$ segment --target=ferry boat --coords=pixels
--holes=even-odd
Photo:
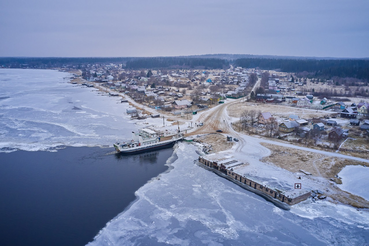
[[[160,137],[158,133],[152,130],[148,129],[140,129],[138,133],[132,132],[132,139],[130,142],[118,143],[113,144],[117,152],[124,155],[134,154],[152,151],[154,150],[173,147],[176,142],[183,139],[183,134],[178,131],[178,134],[169,137],[165,137],[165,141],[162,137]]]

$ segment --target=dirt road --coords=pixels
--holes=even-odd
[[[218,130],[220,130],[224,133],[232,133],[234,132],[230,125],[228,116],[227,111],[227,107],[234,104],[238,103],[238,100],[232,102],[220,105],[212,109],[208,112],[204,112],[199,118],[198,121],[203,123],[203,126],[198,128],[194,131],[187,134],[187,136],[203,134],[214,133]]]

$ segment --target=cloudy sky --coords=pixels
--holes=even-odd
[[[363,0],[202,0],[28,0],[0,0],[0,56],[75,57],[86,57],[159,56],[193,55],[226,53],[232,54],[274,55],[330,57],[369,57],[369,0]]]

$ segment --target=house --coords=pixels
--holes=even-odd
[[[282,122],[279,126],[279,131],[287,133],[293,132],[298,126],[299,128],[299,124],[295,121],[285,121],[287,122]]]
[[[141,93],[145,93],[146,89],[145,86],[138,86],[137,88],[137,92]]]
[[[258,123],[261,124],[265,124],[269,123],[272,119],[274,119],[271,114],[272,113],[266,112],[262,113],[261,113],[258,118]]]
[[[256,101],[264,101],[269,98],[271,98],[271,95],[269,94],[257,94],[256,97]]]
[[[356,118],[357,114],[352,108],[345,108],[341,113],[341,117],[344,118]]]
[[[309,107],[311,104],[310,100],[306,98],[302,98],[301,100],[297,101],[296,105],[299,107]]]
[[[173,103],[174,107],[178,109],[183,108],[191,107],[192,106],[192,102],[191,102],[187,100],[175,100]]]
[[[361,125],[360,124],[360,121],[357,119],[351,119],[350,121],[350,125],[357,126]]]
[[[327,120],[326,124],[330,126],[336,126],[337,124],[338,123],[334,120],[330,120],[332,119],[328,120]]]
[[[357,107],[358,109],[358,113],[363,114],[369,114],[369,103],[365,103],[367,102],[363,103],[359,103]]]
[[[274,102],[274,98],[269,98],[264,101],[267,103],[273,103]]]
[[[313,125],[313,129],[316,130],[323,131],[324,129],[324,124],[320,122],[321,123],[317,123]]]
[[[340,141],[345,135],[344,136],[344,132],[341,127],[336,127],[332,129],[328,134],[328,139],[331,141]]]

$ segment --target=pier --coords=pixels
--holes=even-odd
[[[212,161],[200,156],[198,160],[199,165],[206,169],[215,173],[229,180],[243,188],[246,189],[263,197],[277,206],[283,209],[288,210],[290,209],[290,205],[296,204],[307,199],[311,196],[311,192],[306,190],[302,190],[296,195],[288,195],[283,191],[268,187],[253,180],[245,177],[233,171],[233,167],[243,164],[235,160],[231,160],[224,163],[219,163],[215,161]]]

